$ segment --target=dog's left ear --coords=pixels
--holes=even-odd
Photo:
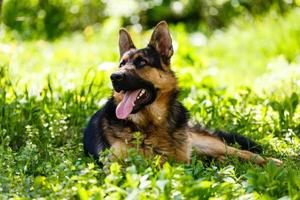
[[[171,36],[169,32],[168,25],[165,21],[160,21],[156,26],[153,32],[150,40],[149,45],[150,46],[154,47],[156,51],[160,54],[165,62],[168,62],[165,64],[169,64],[171,56],[173,55],[173,51],[172,40]]]
[[[120,57],[126,52],[130,50],[131,49],[135,49],[135,46],[132,40],[130,35],[127,31],[126,29],[122,28],[119,31],[119,45]]]

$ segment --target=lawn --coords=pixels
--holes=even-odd
[[[240,134],[252,138],[263,146],[265,156],[271,156],[284,160],[283,166],[277,168],[272,162],[263,167],[229,157],[225,163],[209,158],[193,156],[192,163],[187,165],[170,162],[159,167],[159,157],[153,160],[146,160],[133,149],[126,160],[112,163],[106,160],[105,152],[101,159],[106,165],[100,168],[93,159],[84,155],[82,142],[83,130],[91,115],[105,103],[105,99],[111,95],[110,73],[116,69],[119,57],[118,52],[118,31],[122,22],[114,18],[106,19],[100,27],[89,26],[83,31],[75,32],[52,41],[40,40],[19,40],[14,37],[14,33],[1,26],[0,37],[0,199],[125,199],[300,199],[300,101],[300,10],[296,8],[282,16],[272,12],[250,20],[244,17],[238,18],[228,27],[206,35],[200,32],[187,32],[184,24],[171,25],[171,32],[174,40],[175,54],[172,61],[172,66],[177,75],[181,89],[180,100],[190,111],[193,120],[212,130],[217,129]],[[130,31],[138,47],[146,46],[152,30],[140,32],[132,28]]]

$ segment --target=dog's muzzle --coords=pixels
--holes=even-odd
[[[130,72],[115,72],[110,76],[114,90],[119,93],[120,91],[124,94],[123,98],[116,108],[116,115],[119,119],[123,119],[127,118],[130,113],[136,113],[145,106],[152,103],[156,97],[156,89],[152,83],[140,77],[138,74]]]

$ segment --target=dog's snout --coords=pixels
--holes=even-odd
[[[111,80],[115,82],[119,82],[125,79],[125,73],[122,73],[119,72],[111,74],[110,79],[111,77]]]

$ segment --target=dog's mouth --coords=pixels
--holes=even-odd
[[[118,105],[116,109],[116,115],[118,119],[123,119],[127,118],[130,114],[133,114],[140,110],[142,107],[143,106],[148,104],[152,102],[150,101],[153,101],[154,96],[149,90],[143,88],[139,89],[131,91],[120,91],[124,93],[124,96],[120,103]]]

